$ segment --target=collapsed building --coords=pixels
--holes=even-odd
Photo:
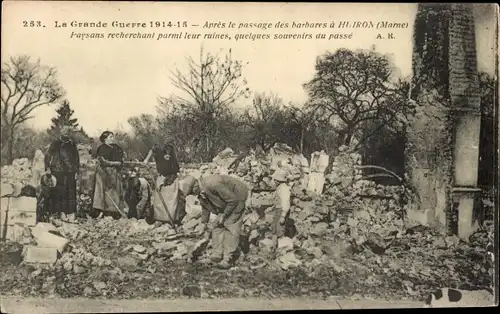
[[[324,238],[342,230],[341,226],[347,225],[360,230],[352,233],[357,246],[375,239],[369,234],[378,233],[383,238],[403,227],[404,188],[400,186],[382,186],[363,180],[361,170],[355,168],[361,164],[361,156],[346,151],[337,156],[331,164],[331,170],[326,173],[330,157],[323,152],[313,152],[310,163],[304,156],[293,152],[287,145],[277,144],[267,154],[258,156],[252,151],[244,156],[238,156],[230,149],[223,150],[211,163],[199,165],[184,165],[181,169],[181,178],[190,175],[198,177],[214,174],[228,174],[237,177],[246,183],[252,191],[248,201],[248,209],[244,221],[244,235],[257,249],[270,250],[271,225],[275,184],[271,177],[278,168],[285,169],[289,180],[294,182],[291,194],[290,224],[287,226],[286,239],[280,242],[282,247],[285,240],[292,249],[294,241],[303,241],[311,237]],[[22,195],[23,186],[32,185],[38,190],[37,179],[43,171],[43,163],[40,164],[41,152],[37,152],[32,163],[27,159],[16,160],[13,165],[2,167],[2,237],[10,240],[29,243],[29,229],[37,228],[36,213],[36,197]],[[78,183],[79,189],[79,210],[88,210],[96,166],[96,161],[90,156],[88,147],[80,145],[81,177]],[[187,215],[183,221],[182,231],[186,234],[196,233],[201,226],[201,209],[195,197],[188,196],[186,207]],[[126,162],[123,171],[133,167],[154,186],[155,164]],[[45,237],[52,237],[51,230],[46,228]],[[383,221],[374,224],[376,217],[383,217]],[[377,245],[384,247],[383,241]],[[289,253],[286,258],[292,258]]]
[[[450,283],[450,278],[459,283],[468,282],[491,283],[492,267],[480,267],[472,272],[468,262],[492,264],[484,252],[484,261],[461,258],[447,260],[448,270],[441,268],[443,258],[455,254],[469,255],[484,251],[494,228],[489,225],[488,234],[482,233],[473,236],[470,245],[464,245],[457,236],[444,236],[409,221],[405,214],[408,207],[408,190],[404,185],[384,186],[363,179],[360,155],[344,150],[329,163],[323,152],[314,153],[310,161],[279,144],[266,155],[251,153],[243,157],[237,156],[228,149],[209,163],[201,165],[182,165],[181,177],[188,175],[203,176],[213,173],[224,173],[238,177],[249,185],[252,190],[244,220],[244,225],[240,240],[242,256],[238,260],[236,268],[268,271],[279,270],[288,272],[302,269],[312,274],[328,267],[339,277],[360,273],[360,284],[376,287],[387,285],[401,286],[412,295],[428,293],[437,283]],[[194,264],[206,260],[211,252],[210,239],[195,237],[201,226],[201,208],[195,197],[189,195],[186,201],[186,213],[181,228],[174,228],[167,223],[148,223],[144,219],[80,218],[70,217],[66,220],[54,219],[51,224],[36,222],[36,198],[21,194],[22,186],[31,182],[33,173],[41,170],[27,160],[20,160],[2,169],[2,236],[10,243],[19,243],[20,251],[9,252],[6,256],[20,256],[23,269],[32,269],[25,282],[32,283],[43,278],[43,285],[31,289],[51,290],[58,285],[50,280],[54,273],[81,279],[81,284],[75,284],[75,294],[86,296],[127,293],[119,288],[128,277],[141,282],[151,282],[153,277],[168,276],[168,263]],[[288,168],[289,177],[294,183],[291,193],[290,218],[286,224],[284,237],[279,239],[276,255],[272,254],[271,228],[274,185],[269,176],[279,167]],[[89,205],[95,162],[89,155],[87,148],[81,148],[81,179],[79,183],[80,210]],[[126,163],[124,168],[135,167],[154,185],[155,164]],[[146,284],[145,288],[150,295],[161,294],[163,287]],[[108,281],[96,280],[95,276],[113,279]]]

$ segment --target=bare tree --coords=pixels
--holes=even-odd
[[[214,55],[210,53],[204,53],[203,46],[200,50],[200,57],[199,61],[195,61],[192,57],[187,57],[188,72],[184,72],[178,69],[172,71],[171,81],[174,86],[187,94],[190,98],[186,98],[176,95],[176,98],[179,103],[190,104],[196,104],[201,108],[208,111],[212,110],[232,104],[242,96],[248,97],[249,88],[244,86],[248,83],[242,77],[242,73],[243,65],[241,61],[233,60],[231,50],[222,58],[218,55]]]
[[[233,104],[240,98],[249,96],[249,89],[246,81],[242,76],[243,62],[232,59],[231,50],[223,57],[209,53],[205,53],[201,47],[199,62],[187,56],[187,71],[176,69],[171,72],[171,83],[179,90],[170,97],[160,98],[160,107],[162,112],[173,112],[173,108],[165,108],[176,106],[178,111],[184,112],[191,121],[195,121],[197,132],[193,139],[197,144],[201,155],[208,159],[215,156],[219,148],[215,141],[222,129],[218,126],[219,117],[223,117],[229,114],[229,106]]]
[[[26,121],[33,118],[33,114],[34,110],[42,106],[52,104],[63,96],[64,92],[57,79],[57,72],[55,68],[42,66],[39,60],[32,62],[28,56],[11,57],[8,62],[3,64],[1,70],[1,116],[2,132],[7,132],[8,136],[6,138],[8,163],[11,163],[13,159],[13,148],[17,128]]]

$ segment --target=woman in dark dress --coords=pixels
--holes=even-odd
[[[116,216],[122,215],[127,212],[127,206],[124,197],[121,170],[124,160],[124,152],[115,142],[113,133],[109,131],[104,131],[99,139],[102,143],[97,150],[96,155],[98,162],[96,170],[93,198],[93,207],[94,211],[112,213]]]
[[[66,126],[61,129],[59,138],[52,142],[44,158],[45,168],[46,173],[54,176],[56,180],[56,186],[51,190],[50,197],[45,208],[49,215],[54,214],[75,214],[77,210],[77,199],[76,182],[79,171],[80,161],[77,146],[70,137],[71,128]]]

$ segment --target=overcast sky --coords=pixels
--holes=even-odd
[[[67,92],[66,96],[81,124],[89,134],[95,136],[102,130],[115,128],[120,124],[127,130],[127,118],[143,113],[155,113],[157,95],[166,96],[175,91],[169,81],[169,69],[183,68],[185,55],[198,56],[201,43],[209,51],[232,48],[234,58],[249,62],[243,72],[251,89],[257,92],[273,92],[281,96],[285,101],[302,102],[307,98],[301,85],[313,77],[315,58],[326,51],[334,51],[340,47],[369,49],[373,44],[381,53],[390,53],[402,76],[411,75],[412,28],[417,4],[331,4],[197,3],[184,4],[166,3],[111,3],[73,2],[59,3],[51,1],[38,3],[29,2],[3,3],[2,18],[2,59],[21,54],[27,54],[35,58],[40,58],[43,64],[54,66],[58,69],[60,81]],[[376,36],[380,31],[373,29],[347,30],[355,32],[352,40],[335,40],[243,41],[239,42],[218,40],[207,41],[195,40],[88,40],[69,39],[71,31],[84,32],[92,30],[53,28],[54,20],[63,21],[125,21],[129,22],[158,20],[187,21],[191,24],[202,24],[206,21],[260,22],[287,22],[378,21],[408,22],[409,28],[393,30],[395,39],[391,41],[376,40]],[[479,69],[493,74],[495,55],[494,44],[495,6],[490,6],[476,11],[476,33]],[[54,107],[36,110],[36,117],[31,124],[38,128],[46,128],[50,123],[50,118],[55,115]],[[43,20],[47,28],[30,29],[22,27],[22,20]],[[266,31],[255,30],[236,30],[243,33]],[[339,32],[341,29],[328,30],[324,32]]]

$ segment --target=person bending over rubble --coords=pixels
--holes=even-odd
[[[99,162],[96,170],[93,200],[92,201],[94,212],[103,212],[112,213],[116,216],[127,211],[127,206],[124,200],[122,177],[120,172],[124,161],[124,151],[115,143],[114,134],[109,131],[104,131],[99,138],[102,144],[97,148],[96,157]]]
[[[186,194],[197,196],[202,207],[202,226],[201,234],[206,234],[207,226],[210,217],[210,213],[217,215],[212,233],[212,247],[213,249],[211,259],[215,263],[219,262],[218,267],[224,269],[228,269],[233,266],[237,251],[239,247],[240,235],[243,224],[243,217],[246,201],[249,196],[249,189],[244,182],[228,175],[210,175],[199,179],[189,176],[184,181],[187,187]]]
[[[274,216],[272,224],[272,229],[273,253],[275,253],[278,247],[278,238],[285,236],[285,223],[288,217],[291,205],[291,191],[290,180],[287,179],[287,172],[281,169],[277,169],[272,176],[273,180],[276,182],[277,188],[275,192],[274,203]]]
[[[63,126],[60,131],[60,137],[54,140],[51,144],[44,159],[45,169],[47,175],[53,175],[56,180],[56,184],[53,188],[50,194],[50,204],[52,208],[46,208],[51,214],[76,214],[77,208],[77,203],[76,199],[77,195],[77,186],[76,182],[79,171],[80,163],[78,150],[76,145],[70,137],[72,128],[68,126]]]

